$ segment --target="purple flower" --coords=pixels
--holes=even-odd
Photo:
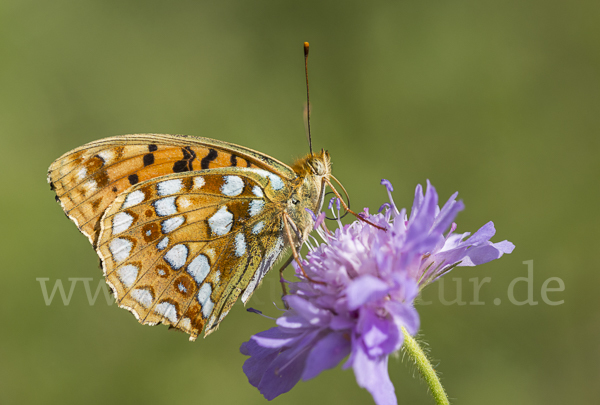
[[[436,191],[428,181],[425,196],[421,186],[417,186],[411,215],[407,218],[405,209],[398,211],[391,197],[392,187],[390,181],[382,180],[388,191],[390,202],[383,205],[378,214],[370,216],[366,208],[363,215],[371,222],[387,230],[381,230],[360,220],[344,227],[338,220],[339,226],[333,233],[323,225],[323,212],[317,219],[317,230],[324,242],[317,247],[312,247],[302,264],[308,279],[295,263],[296,275],[301,281],[290,283],[290,294],[284,297],[288,310],[276,320],[277,326],[257,334],[241,345],[241,352],[249,357],[242,366],[250,382],[269,400],[290,390],[300,379],[307,380],[327,369],[333,368],[349,355],[343,367],[352,367],[359,385],[369,391],[378,405],[397,403],[394,388],[389,378],[387,367],[389,355],[402,347],[404,327],[412,336],[419,330],[419,316],[413,305],[414,300],[423,287],[457,266],[473,266],[496,259],[513,250],[515,245],[507,241],[493,243],[489,241],[496,231],[491,221],[474,234],[453,234],[457,226],[452,221],[464,207],[454,194],[440,210]]]

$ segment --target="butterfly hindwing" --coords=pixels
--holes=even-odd
[[[145,134],[119,136],[95,141],[69,152],[58,159],[51,166],[48,173],[48,180],[65,212],[95,246],[100,228],[99,223],[102,214],[120,194],[136,184],[170,174],[226,167],[249,168],[262,169],[279,174],[284,180],[291,179],[295,176],[292,170],[281,162],[255,151],[225,142],[204,138],[170,135]]]
[[[213,332],[239,296],[246,302],[262,278],[283,252],[286,243],[283,235],[282,214],[290,192],[289,185],[281,177],[261,169],[230,167],[174,174],[154,178],[135,184],[118,196],[102,216],[96,248],[100,256],[107,281],[112,287],[119,305],[131,311],[142,324],[165,323],[190,334],[193,341],[206,325],[205,334]]]

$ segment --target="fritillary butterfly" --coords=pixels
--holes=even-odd
[[[319,212],[331,173],[329,153],[325,151],[308,155],[290,167],[270,157],[247,148],[212,139],[170,135],[145,134],[119,136],[92,142],[66,153],[49,167],[48,180],[66,214],[88,238],[100,257],[105,278],[113,291],[118,305],[131,311],[142,325],[163,323],[190,334],[193,341],[205,327],[205,336],[215,330],[239,297],[246,303],[262,279],[289,246],[294,252],[303,242],[315,223],[307,209]]]

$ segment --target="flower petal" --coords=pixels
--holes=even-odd
[[[511,242],[507,240],[504,240],[504,241],[496,243],[493,244],[493,246],[502,252],[508,254],[512,253],[515,247],[515,245]]]
[[[277,325],[289,332],[295,333],[296,330],[305,329],[311,326],[309,323],[304,317],[300,316],[293,311],[287,311],[284,315],[276,320]],[[287,299],[290,296],[286,296]]]
[[[329,326],[332,330],[337,330],[352,329],[354,326],[356,322],[354,319],[350,319],[349,317],[336,315],[337,316],[333,316]]]
[[[326,325],[329,321],[331,317],[331,313],[328,311],[317,307],[309,301],[297,295],[286,296],[286,301],[291,308],[311,325]]]
[[[365,275],[354,279],[346,289],[346,293],[348,298],[348,306],[350,310],[356,309],[365,303],[381,298],[386,295],[390,287],[383,281],[371,275]]]
[[[334,367],[342,361],[351,351],[351,343],[349,335],[345,332],[333,332],[328,334],[317,342],[311,351],[307,359],[305,368],[301,379],[307,380],[315,377],[323,371]]]
[[[279,353],[279,349],[267,348],[261,347],[255,340],[251,339],[249,341],[242,344],[240,348],[240,352],[245,355],[250,356],[243,364],[243,372],[246,374],[251,385],[257,388],[266,370]]]
[[[394,387],[389,377],[388,370],[388,356],[384,356],[374,359],[369,358],[360,345],[356,349],[353,353],[353,369],[359,386],[368,390],[372,395],[374,400],[377,405],[397,405],[397,400]]]
[[[292,389],[301,378],[304,368],[306,360],[310,352],[311,347],[318,331],[313,332],[305,335],[293,348],[281,351],[279,355],[274,359],[265,371],[263,376],[257,388],[267,400],[271,400],[280,395]]]
[[[494,236],[496,231],[494,225],[492,221],[490,221],[473,234],[473,235],[463,243],[470,245],[478,245],[487,242],[490,238]]]
[[[402,341],[402,334],[400,328],[391,317],[383,318],[379,316],[372,310],[368,308],[362,308],[360,312],[359,321],[356,330],[359,334],[359,338],[364,345],[364,348],[370,357],[375,357],[389,354],[400,348]]]
[[[284,333],[283,329],[278,327],[274,327],[266,331],[261,332],[253,336],[252,336],[251,340],[255,341],[258,345],[264,348],[268,348],[279,349],[287,346],[291,346],[298,338],[299,334]]]
[[[463,202],[454,200],[458,193],[455,193],[446,203],[436,218],[434,227],[431,232],[440,233],[444,233],[452,223],[456,217],[459,211],[462,211],[465,207]]]
[[[415,194],[412,208],[411,209],[411,214],[410,219],[412,220],[419,210],[419,209],[423,202],[424,198],[422,186],[418,184],[415,190]]]
[[[505,253],[511,253],[515,246],[510,242],[504,241],[498,243],[485,246],[473,247],[467,250],[465,256],[459,266],[473,266],[483,264],[501,257]]]
[[[405,304],[395,301],[389,301],[385,303],[385,307],[392,315],[399,328],[403,326],[411,335],[415,335],[419,331],[420,321],[419,314],[412,304]],[[403,340],[403,334],[399,338]]]

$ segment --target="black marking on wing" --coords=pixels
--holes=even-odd
[[[106,162],[104,158],[103,158],[99,155],[94,155],[92,159],[95,158],[100,159],[101,161],[101,165],[100,167],[104,166],[104,165]]]
[[[218,156],[218,152],[214,149],[209,149],[209,151],[208,155],[204,157],[201,161],[201,169],[205,170],[209,168],[209,165],[211,161],[215,160]]]
[[[237,167],[237,156],[235,154],[231,154],[230,159],[231,166],[235,167],[236,165]]]
[[[128,179],[131,185],[134,185],[139,182],[139,179],[137,174],[133,174],[128,176]]]
[[[157,145],[153,144],[149,144],[151,145],[148,145],[148,148],[149,152],[153,152],[158,150]]]
[[[173,167],[173,171],[176,173],[184,172],[193,170],[193,162],[196,157],[196,153],[192,150],[190,146],[187,146],[181,149],[183,154],[183,159],[176,162]]]
[[[143,160],[144,166],[148,166],[154,163],[155,160],[154,155],[153,153],[149,153],[143,156]]]

